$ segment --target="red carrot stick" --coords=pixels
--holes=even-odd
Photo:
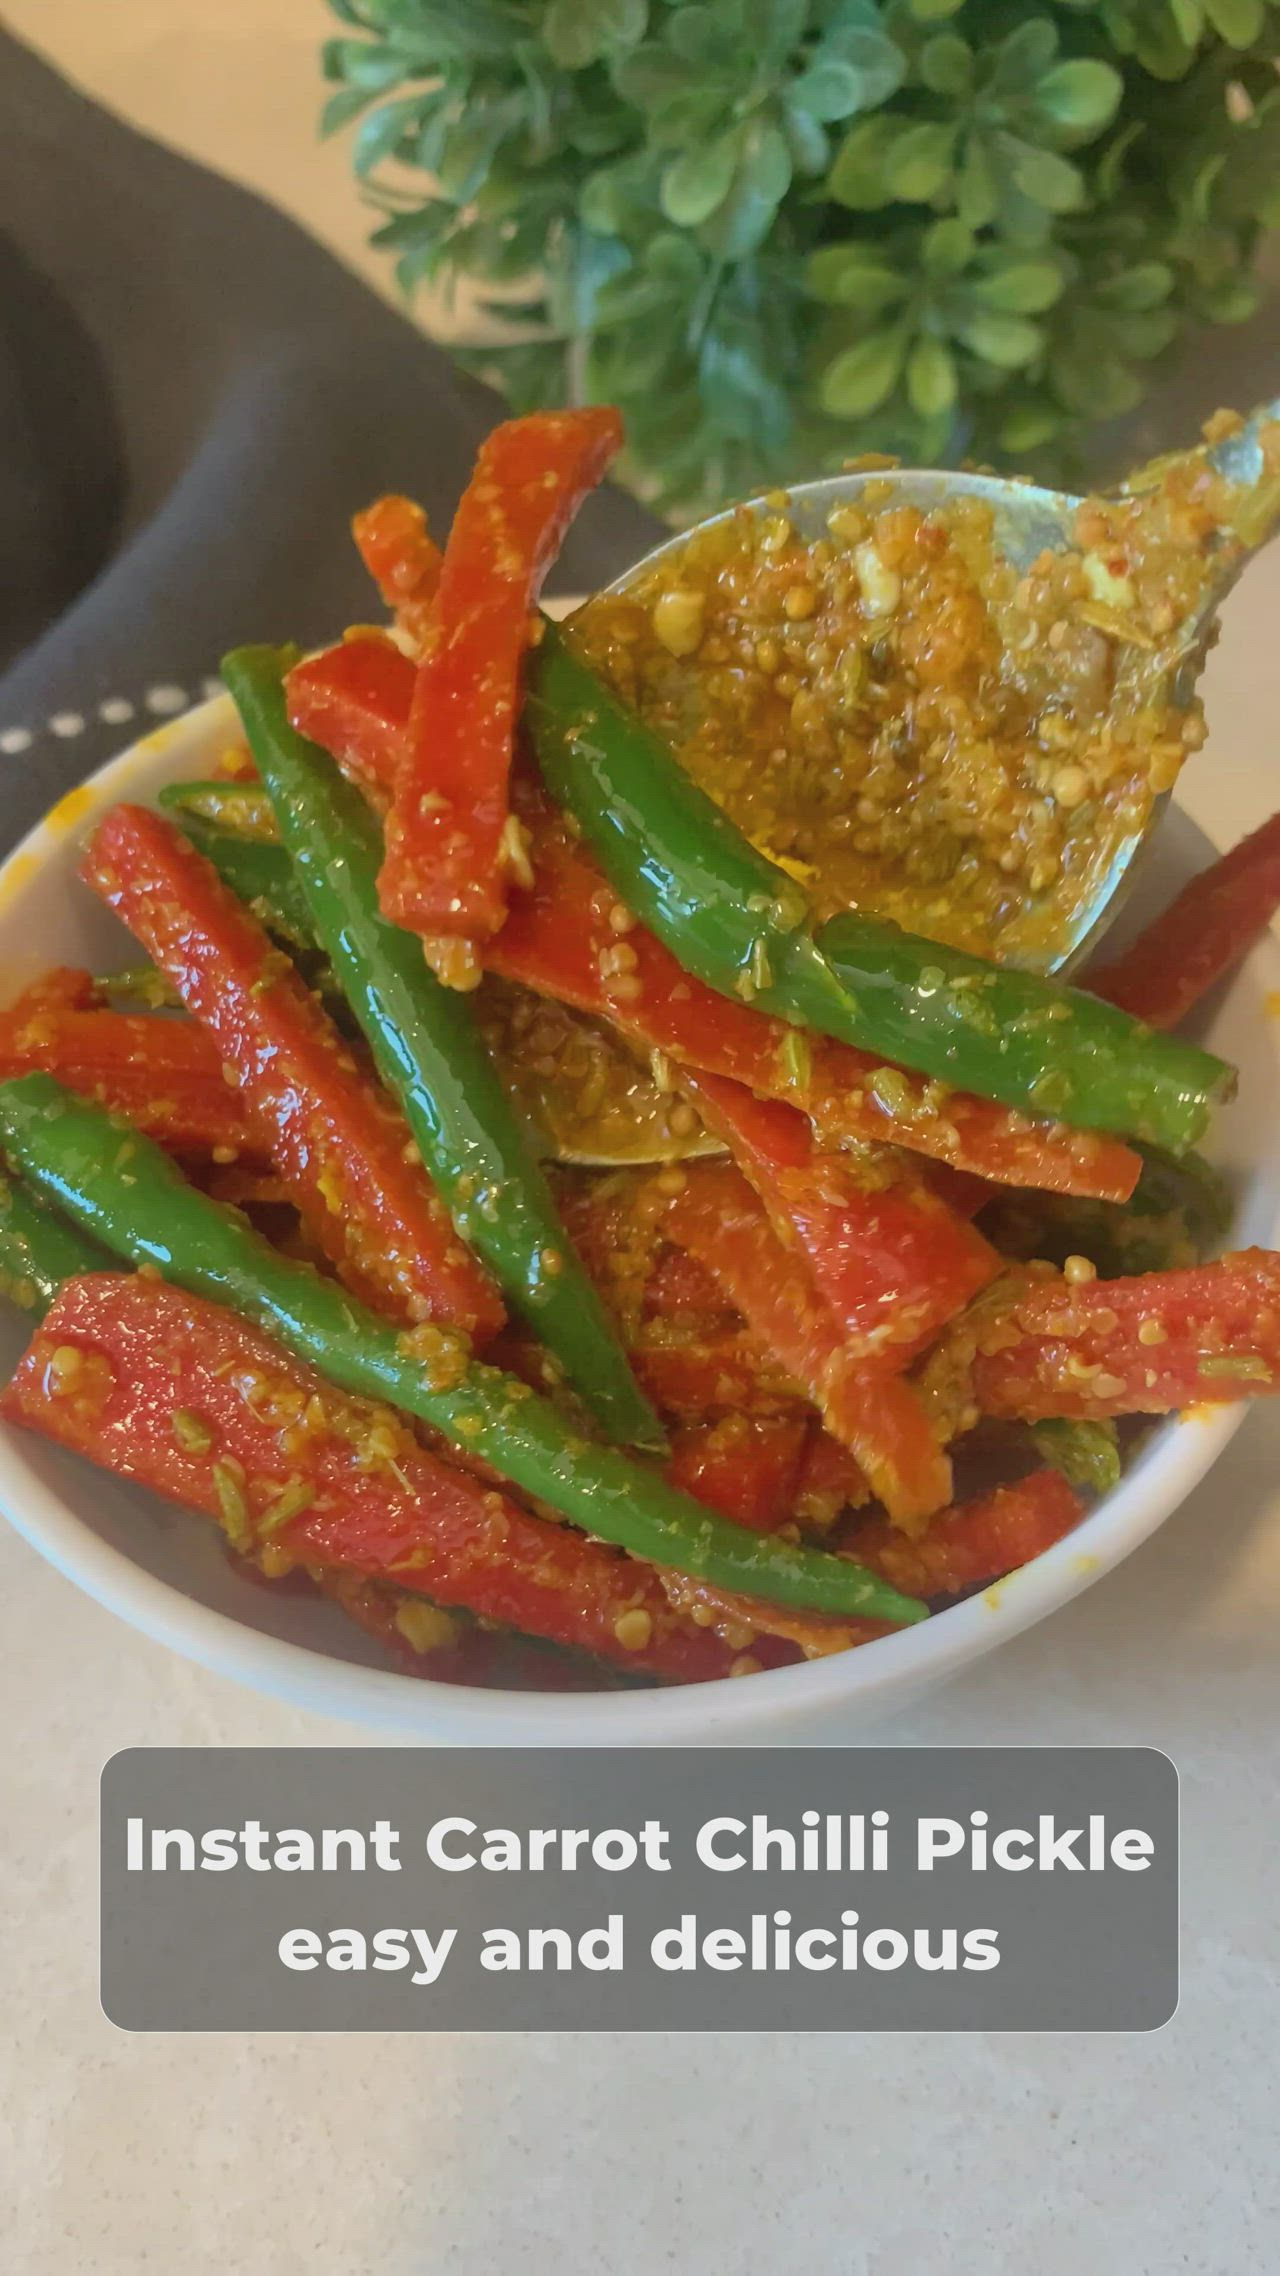
[[[803,1415],[753,1419],[740,1414],[692,1426],[675,1437],[667,1472],[671,1481],[721,1514],[755,1530],[771,1532],[792,1521],[807,1430]]]
[[[1047,1468],[972,1501],[935,1514],[924,1533],[909,1539],[878,1515],[862,1519],[847,1539],[850,1552],[895,1586],[925,1598],[958,1594],[1001,1578],[1035,1558],[1077,1526],[1085,1507],[1060,1472]]]
[[[510,873],[521,866],[512,847],[508,797],[521,667],[535,628],[533,612],[541,585],[581,499],[598,482],[623,441],[617,411],[602,408],[537,414],[501,424],[484,440],[449,534],[414,694],[406,753],[393,787],[379,891],[387,916],[429,937],[454,936],[482,943],[504,923]]]
[[[677,1618],[654,1571],[564,1526],[528,1515],[508,1496],[426,1450],[396,1414],[343,1393],[227,1310],[151,1278],[100,1274],[65,1285],[0,1401],[3,1415],[170,1499],[220,1521],[236,1549],[312,1567],[349,1569],[382,1578],[511,1628],[642,1670],[689,1682],[728,1673],[733,1654],[716,1635]]]
[[[1192,878],[1166,910],[1114,962],[1091,969],[1084,982],[1088,989],[1153,1027],[1165,1030],[1177,1026],[1219,980],[1243,959],[1280,910],[1280,815],[1274,816],[1207,869]]]
[[[74,1092],[124,1114],[135,1126],[179,1156],[232,1161],[242,1156],[261,1162],[267,1155],[244,1115],[240,1100],[224,1079],[219,1053],[203,1030],[192,1023],[106,1009],[74,1009],[50,998],[46,1003],[26,996],[25,1005],[0,1016],[0,1080],[36,1071],[52,1074]]]
[[[1280,1387],[1280,1253],[1251,1249],[1191,1268],[1073,1285],[1058,1273],[1030,1278],[1003,1307],[979,1318],[972,1381],[976,1409],[988,1415],[1032,1419],[1162,1413],[1198,1404],[1217,1404],[1270,1393]]]
[[[690,1164],[683,1189],[673,1200],[664,1230],[708,1266],[746,1320],[755,1342],[806,1391],[833,1435],[852,1450],[871,1485],[897,1522],[912,1526],[946,1502],[950,1491],[950,1467],[912,1387],[882,1364],[869,1365],[849,1348],[844,1330],[817,1287],[804,1253],[782,1245],[751,1185],[728,1164]]]
[[[434,1320],[474,1335],[492,1334],[504,1317],[494,1285],[460,1241],[442,1201],[429,1184],[401,1118],[359,1070],[332,1022],[252,915],[165,817],[140,807],[113,808],[98,829],[85,862],[85,877],[128,925],[213,1039],[245,1113],[283,1178],[305,1204],[319,1199],[341,1226],[346,1268],[358,1289],[410,1320]]]
[[[392,494],[384,496],[353,518],[352,530],[360,555],[379,589],[381,597],[420,654],[429,636],[444,557],[430,536],[423,508],[405,497]]]
[[[899,1367],[925,1349],[940,1329],[996,1276],[1000,1259],[982,1236],[884,1148],[858,1156],[821,1150],[804,1115],[780,1101],[755,1098],[745,1087],[703,1074],[685,1076],[686,1087],[710,1128],[725,1139],[784,1237],[797,1242],[855,1357],[892,1359]]]

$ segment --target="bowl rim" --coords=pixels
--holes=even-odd
[[[1020,1633],[1091,1586],[1149,1538],[1200,1481],[1243,1421],[1246,1402],[1162,1420],[1121,1480],[1062,1541],[1005,1579],[920,1624],[850,1652],[754,1675],[749,1681],[613,1692],[546,1693],[452,1685],[425,1676],[363,1666],[259,1629],[192,1598],[97,1534],[65,1494],[38,1475],[23,1431],[0,1426],[0,1514],[55,1567],[98,1603],[187,1658],[300,1707],[427,1743],[548,1745],[693,1744],[735,1737],[785,1738],[785,1725],[900,1694],[905,1701]],[[0,917],[9,922],[24,893],[65,850],[66,837],[121,797],[153,795],[157,759],[191,773],[235,732],[234,707],[219,694],[136,741],[64,796],[0,864]],[[1268,936],[1247,960],[1266,985],[1280,987],[1280,945]],[[1280,1239],[1280,1202],[1277,1198],[1268,1235]],[[1270,1048],[1280,1055],[1280,1026]]]

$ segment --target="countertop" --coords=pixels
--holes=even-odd
[[[4,2263],[23,2276],[134,2276],[141,2269],[347,2276],[507,2276],[804,2271],[806,2276],[1076,2276],[1083,2267],[1123,2276],[1261,2276],[1280,2265],[1273,2107],[1280,2079],[1275,1840],[1280,1572],[1280,1407],[1253,1413],[1207,1482],[1143,1550],[1097,1588],[878,1736],[895,1743],[1155,1743],[1179,1764],[1184,1806],[1184,1993],[1176,2020],[1151,2038],[718,2037],[235,2040],[125,2037],[103,2020],[96,1997],[96,1786],[102,1761],[129,1744],[361,1744],[360,1733],[253,1697],[126,1630],[0,1530],[0,1713],[10,1737],[0,1781],[4,1837],[0,2105],[8,2138]],[[162,0],[19,0],[6,17],[109,98],[136,87],[130,63],[146,50],[154,68],[130,110],[152,125],[167,59],[189,91],[199,75],[174,43],[203,40],[224,101],[234,39],[260,34],[294,70],[326,20],[311,0],[232,0],[174,10]],[[1184,803],[1220,845],[1272,810],[1279,695],[1280,556],[1256,566],[1233,600],[1210,680],[1211,745],[1187,778]],[[309,83],[247,130],[248,173],[359,259],[361,222],[336,159],[308,157]],[[170,138],[213,158],[216,138],[194,98]],[[281,135],[308,177],[272,173]]]

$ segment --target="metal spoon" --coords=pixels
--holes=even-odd
[[[1165,456],[1138,470],[1113,496],[1136,496],[1155,486],[1176,459],[1208,465],[1226,486],[1219,500],[1220,533],[1207,567],[1201,603],[1192,618],[1177,625],[1165,649],[1155,655],[1139,653],[1145,699],[1188,709],[1214,631],[1218,609],[1249,558],[1271,537],[1280,522],[1280,473],[1261,447],[1264,430],[1280,421],[1280,400],[1255,409],[1239,430],[1215,442]],[[1019,571],[1027,571],[1042,553],[1079,550],[1074,527],[1083,498],[1020,480],[975,473],[933,470],[879,469],[847,473],[797,486],[788,493],[787,515],[803,538],[825,536],[827,517],[839,505],[859,503],[873,484],[877,505],[908,503],[931,511],[963,497],[984,501],[992,510],[996,549]],[[1169,794],[1157,794],[1139,826],[1117,841],[1114,853],[1055,950],[1040,957],[1041,969],[1065,974],[1088,958],[1123,904]],[[627,591],[657,563],[678,552],[693,532],[684,531],[662,543],[608,590]],[[762,498],[747,502],[754,512],[777,510]],[[732,508],[697,526],[706,529],[726,520]]]

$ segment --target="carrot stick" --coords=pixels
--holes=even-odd
[[[378,587],[381,597],[419,654],[424,649],[430,630],[444,557],[430,536],[422,507],[402,496],[389,494],[353,517],[352,530],[361,557]]]
[[[405,755],[394,782],[380,885],[381,904],[389,918],[429,937],[454,936],[481,942],[498,930],[505,919],[509,876],[521,865],[512,846],[508,794],[522,662],[536,628],[533,613],[543,578],[584,495],[598,482],[623,441],[620,418],[612,409],[539,413],[499,425],[484,441],[449,534],[414,694]]]
[[[690,1427],[676,1437],[666,1472],[671,1481],[724,1516],[758,1531],[775,1531],[793,1519],[806,1433],[804,1416],[751,1419],[739,1414]]]
[[[853,1156],[821,1150],[804,1115],[779,1101],[758,1099],[746,1088],[705,1074],[686,1074],[685,1086],[711,1129],[726,1140],[786,1241],[797,1242],[855,1357],[880,1357],[901,1366],[924,1350],[939,1330],[996,1276],[1000,1261],[988,1242],[884,1148]]]
[[[912,1526],[947,1501],[951,1470],[912,1386],[882,1363],[870,1365],[849,1347],[845,1331],[816,1285],[804,1252],[784,1247],[747,1180],[728,1164],[689,1164],[682,1191],[673,1199],[664,1229],[673,1240],[691,1250],[715,1275],[746,1320],[755,1342],[805,1390],[834,1436],[852,1450],[871,1485],[897,1522]]]
[[[0,1401],[1,1414],[223,1525],[235,1549],[254,1556],[269,1548],[275,1561],[382,1576],[445,1605],[463,1606],[488,1620],[645,1671],[689,1682],[728,1673],[733,1655],[719,1637],[678,1618],[653,1570],[561,1525],[528,1515],[510,1497],[424,1449],[398,1415],[343,1393],[234,1314],[158,1280],[104,1273],[65,1284]]]
[[[1175,1028],[1219,980],[1240,963],[1280,910],[1280,817],[1278,813],[1203,872],[1193,877],[1170,905],[1115,962],[1091,970],[1085,983],[1089,990],[1157,1029]]]
[[[239,1099],[224,1080],[219,1054],[202,1029],[190,1023],[107,1009],[70,1009],[52,996],[43,1003],[29,994],[20,1006],[0,1016],[0,1080],[36,1071],[52,1074],[77,1094],[124,1114],[135,1126],[181,1157],[264,1160],[267,1156],[246,1118]]]
[[[959,1594],[1001,1578],[1035,1558],[1077,1526],[1085,1507],[1060,1472],[1047,1468],[972,1501],[935,1514],[924,1533],[910,1540],[877,1515],[862,1519],[848,1536],[849,1551],[898,1587],[926,1598]]]
[[[358,1069],[332,1022],[250,912],[164,816],[135,806],[113,808],[98,829],[85,862],[85,877],[134,932],[212,1038],[259,1140],[304,1208],[319,1200],[341,1227],[344,1263],[353,1285],[410,1321],[435,1321],[473,1335],[492,1334],[503,1318],[498,1292],[456,1235],[445,1206],[429,1183],[399,1115]]]
[[[1028,1419],[1162,1413],[1194,1405],[1211,1405],[1272,1393],[1280,1386],[1280,1253],[1252,1249],[1190,1268],[1074,1285],[1056,1273],[1029,1278],[1005,1306],[976,1318],[972,1384],[975,1407],[984,1414]]]

